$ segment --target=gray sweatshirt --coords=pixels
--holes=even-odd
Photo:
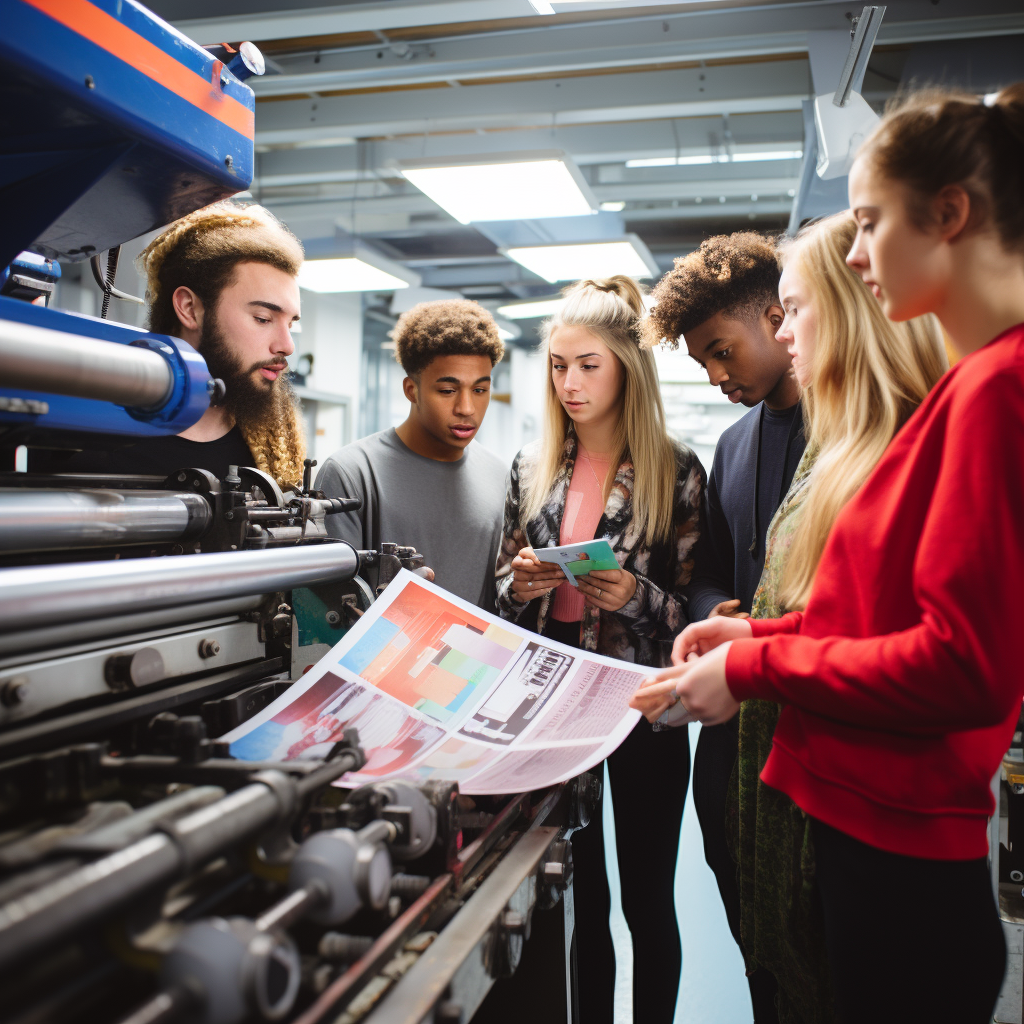
[[[474,440],[458,462],[439,462],[412,452],[391,428],[354,442],[336,451],[320,469],[314,486],[332,497],[359,497],[364,504],[360,512],[331,515],[326,520],[329,533],[363,550],[378,549],[382,541],[415,547],[434,571],[436,584],[488,611],[494,611],[494,569],[501,532],[507,468],[500,459]]]

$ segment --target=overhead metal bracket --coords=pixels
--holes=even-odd
[[[833,98],[833,104],[838,107],[846,106],[852,91],[859,91],[866,69],[886,8],[885,6],[865,6],[859,17],[853,19],[853,40]]]

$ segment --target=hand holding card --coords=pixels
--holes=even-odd
[[[571,585],[578,586],[577,577],[596,571],[617,570],[619,565],[614,553],[607,540],[595,540],[536,550],[536,555],[543,562],[558,565]]]

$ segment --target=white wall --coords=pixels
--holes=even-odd
[[[301,290],[301,331],[293,335],[296,347],[294,356],[290,362],[294,366],[299,356],[310,353],[314,358],[312,372],[307,378],[306,387],[313,390],[347,398],[347,408],[323,402],[317,403],[314,433],[307,439],[311,457],[321,464],[333,451],[354,438],[361,400],[362,328],[362,299],[359,293],[322,294]]]
[[[543,413],[546,364],[538,350],[509,346],[508,356],[495,369],[492,391],[512,395],[509,403],[492,400],[482,427],[477,436],[480,443],[496,454],[509,466],[520,449],[540,435]]]

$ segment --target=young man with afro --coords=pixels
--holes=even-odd
[[[433,571],[436,584],[488,611],[494,611],[494,566],[500,541],[507,465],[479,444],[472,444],[489,405],[492,370],[505,351],[491,313],[469,300],[442,300],[419,304],[401,316],[391,335],[396,345],[396,358],[407,374],[402,386],[411,408],[403,424],[351,443],[333,454],[320,471],[315,486],[330,495],[361,498],[362,510],[330,516],[326,521],[331,534],[363,550],[377,549],[382,541],[415,546]]]
[[[705,369],[711,382],[731,400],[751,410],[720,436],[701,509],[700,539],[694,551],[695,567],[686,593],[692,622],[718,614],[748,615],[764,566],[766,537],[770,521],[789,487],[805,446],[799,391],[786,347],[774,339],[784,317],[778,294],[780,264],[774,240],[752,231],[708,238],[696,251],[680,259],[652,292],[657,301],[645,326],[649,341],[684,342],[691,357]],[[702,829],[707,863],[715,873],[733,937],[741,945],[736,865],[727,847],[725,826],[727,791],[738,748],[738,717],[725,724],[702,728],[694,761],[693,788],[695,806]],[[756,1024],[777,1021],[774,977],[759,967],[748,977]]]

